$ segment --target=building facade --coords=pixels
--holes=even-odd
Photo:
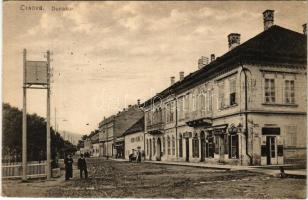
[[[306,34],[299,33],[274,25],[274,11],[268,9],[263,13],[264,21],[264,31],[240,45],[240,34],[232,33],[228,35],[229,52],[216,59],[211,54],[211,61],[201,66],[199,61],[199,69],[185,77],[180,72],[180,80],[176,82],[172,76],[171,86],[166,89],[144,103],[145,121],[145,147],[146,159],[153,160],[161,160],[218,163],[224,163],[238,165],[267,165],[306,162],[306,93],[307,43]]]
[[[143,117],[143,112],[137,104],[133,106],[130,106],[117,114],[112,116],[105,119],[99,123],[99,142],[102,144],[101,149],[101,155],[107,157],[124,158],[125,152],[125,147],[123,133],[139,120]]]
[[[123,134],[124,135],[125,143],[125,159],[129,160],[129,155],[132,154],[133,154],[137,151],[138,151],[143,155],[145,154],[144,149],[145,145],[144,134],[144,117],[138,121]]]

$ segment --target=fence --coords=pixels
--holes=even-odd
[[[22,176],[22,163],[20,162],[16,162],[18,163],[2,163],[2,178],[21,178]],[[31,178],[44,177],[46,176],[46,161],[39,162],[37,161],[27,162],[27,177]]]

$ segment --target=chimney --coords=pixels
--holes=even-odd
[[[265,30],[269,29],[272,25],[273,27],[274,21],[274,10],[265,10],[263,13],[264,26],[264,30]]]
[[[307,35],[307,29],[306,28],[307,24],[306,23],[302,25],[303,27],[303,34]]]
[[[175,82],[175,77],[173,75],[172,77],[170,77],[171,84],[172,86]]]
[[[181,82],[184,78],[184,72],[182,71],[180,72],[179,73],[180,80]]]
[[[215,54],[211,54],[211,61],[212,63],[215,59]]]
[[[140,99],[137,99],[137,105],[140,106]]]
[[[239,45],[240,45],[240,34],[236,33],[230,33],[228,36],[228,40],[229,50],[231,50]]]
[[[207,57],[203,56],[202,57],[198,59],[198,69],[201,69],[202,68],[209,63],[209,59]]]

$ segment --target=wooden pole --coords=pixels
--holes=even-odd
[[[22,180],[27,180],[27,122],[26,103],[26,49],[24,49],[23,52],[23,112],[22,131]]]
[[[50,138],[50,53],[51,52],[47,51],[47,127],[46,125],[47,129],[47,161],[46,165],[47,171],[47,180],[50,180],[51,176],[51,155]]]

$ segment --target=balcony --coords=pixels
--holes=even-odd
[[[147,125],[147,132],[151,134],[159,134],[163,132],[164,128],[164,123],[162,122],[157,122],[157,123],[149,125]]]

